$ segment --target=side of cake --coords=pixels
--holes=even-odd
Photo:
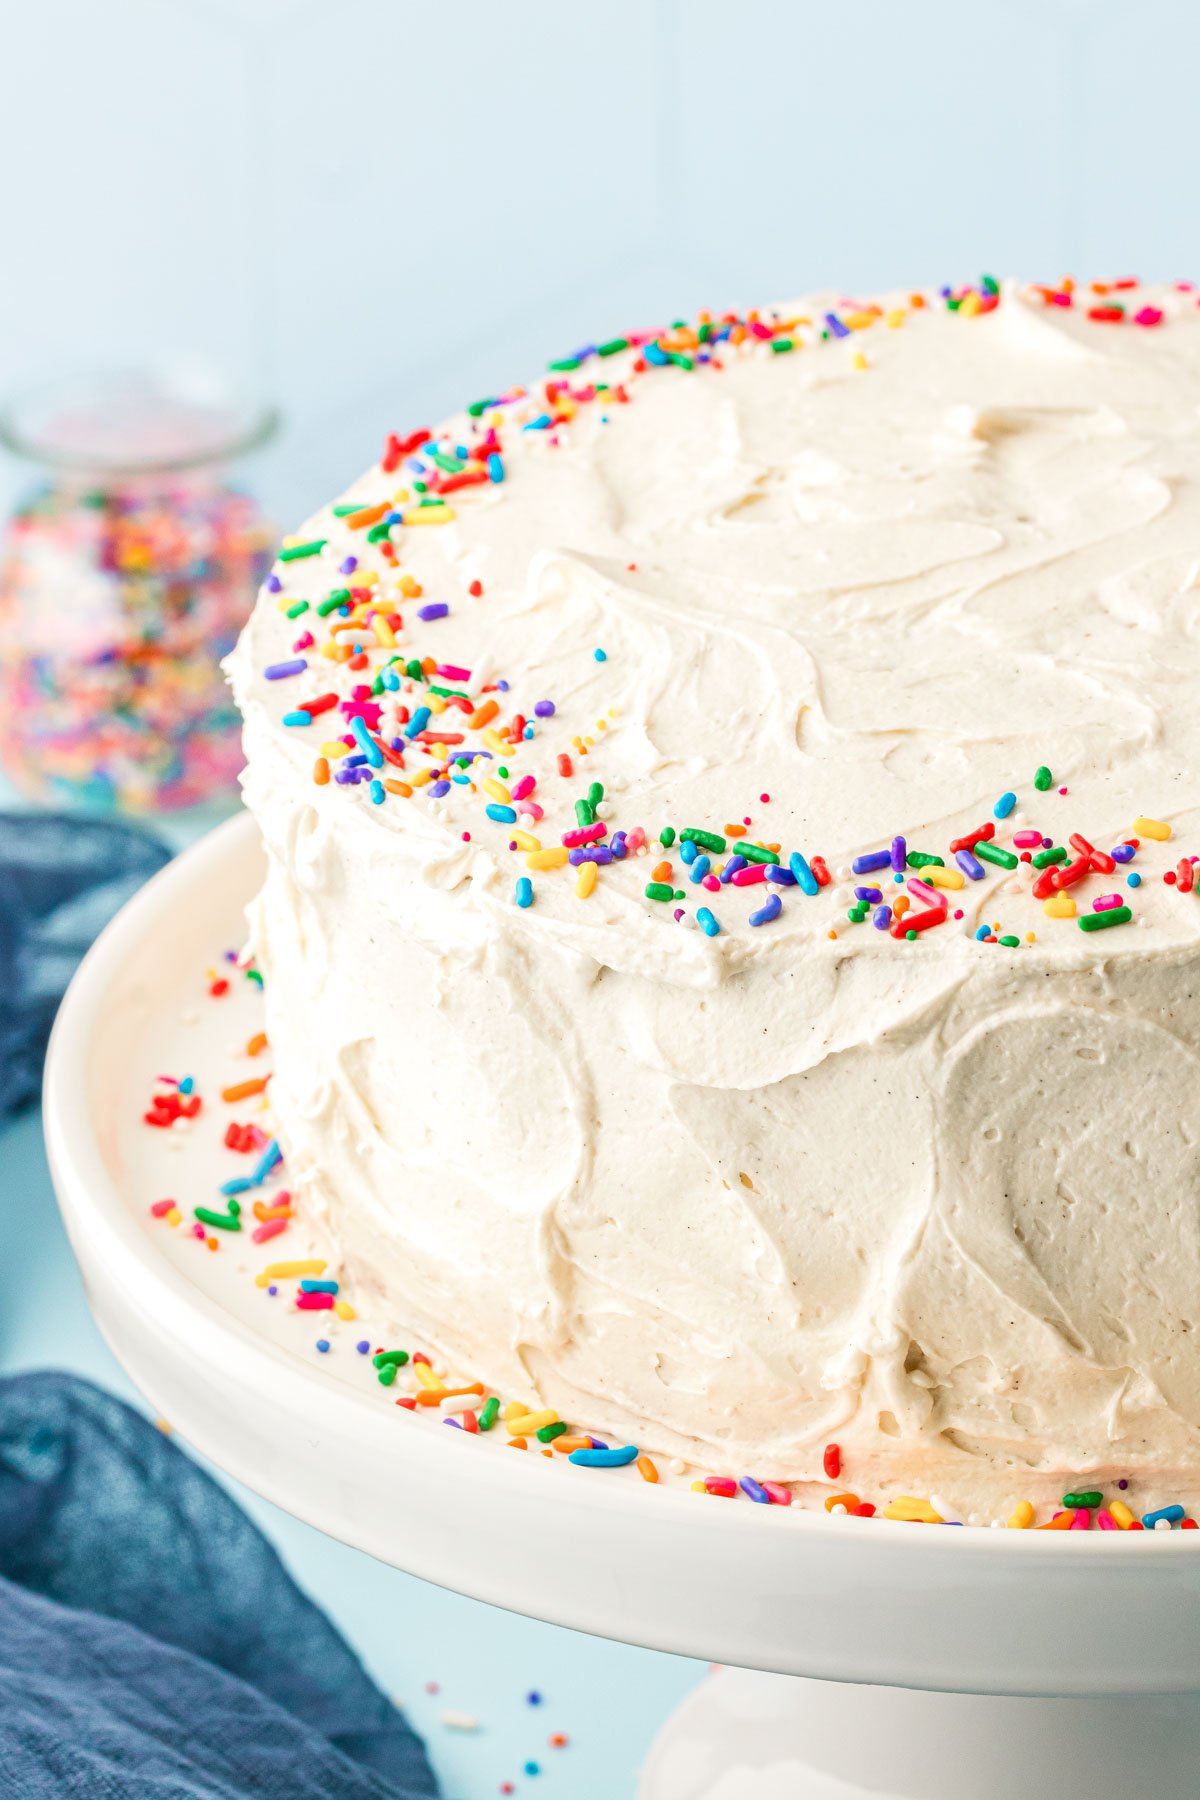
[[[962,1508],[1117,1472],[1171,1493],[1200,1488],[1200,1357],[1194,1347],[1199,919],[1188,845],[1195,840],[1200,589],[1200,313],[1187,288],[1090,294],[989,284],[962,293],[850,305],[831,297],[585,348],[540,380],[386,447],[383,460],[287,544],[230,665],[246,728],[245,796],[262,829],[270,870],[252,919],[276,1061],[271,1100],[290,1171],[354,1272],[402,1324],[502,1391],[703,1468],[716,1463],[824,1491],[823,1446],[836,1439],[880,1491],[943,1492]]]

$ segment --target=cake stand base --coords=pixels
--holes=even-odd
[[[709,1676],[670,1719],[653,1746],[638,1789],[638,1800],[1032,1800],[1107,1800],[1108,1796],[1143,1795],[1158,1800],[1194,1800],[1200,1789],[1200,1697],[1188,1695],[1058,1699],[975,1696],[834,1683],[722,1668]],[[1071,1660],[1069,1626],[1064,1633],[1063,1659]]]

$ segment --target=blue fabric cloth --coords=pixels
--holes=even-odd
[[[0,1794],[13,1800],[418,1800],[438,1793],[420,1742],[319,1609],[294,1584],[273,1549],[223,1489],[141,1415],[88,1383],[51,1373],[0,1379]]]
[[[66,813],[0,812],[0,989],[6,1000],[0,1015],[0,1120],[36,1099],[40,1091],[42,1064],[50,1028],[69,979],[95,936],[139,886],[170,859],[168,848],[141,828],[119,821],[91,820]]]

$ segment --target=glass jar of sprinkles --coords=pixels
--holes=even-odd
[[[0,414],[0,442],[41,466],[43,478],[10,519],[0,574],[0,768],[24,793],[43,802],[141,811],[195,807],[233,796],[241,762],[238,721],[219,664],[236,639],[268,565],[273,535],[252,499],[228,479],[229,464],[270,437],[277,419],[269,408],[243,405],[209,381],[174,373],[105,376],[46,387],[22,396]]]

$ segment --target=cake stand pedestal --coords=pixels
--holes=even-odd
[[[109,927],[81,967],[59,1016],[47,1066],[44,1119],[56,1190],[99,1326],[133,1380],[188,1442],[233,1476],[325,1532],[422,1578],[551,1622],[726,1665],[671,1720],[648,1760],[640,1800],[1125,1800],[1196,1800],[1200,1779],[1200,1534],[1047,1533],[925,1527],[701,1498],[670,1482],[649,1488],[631,1471],[590,1471],[506,1451],[500,1433],[477,1439],[393,1406],[352,1348],[370,1318],[342,1327],[267,1297],[250,1276],[284,1246],[228,1239],[217,1256],[149,1214],[149,1201],[173,1193],[186,1215],[235,1170],[222,1141],[229,1110],[208,1102],[186,1139],[140,1124],[156,1073],[195,1071],[206,1093],[252,1071],[230,1059],[262,1021],[257,989],[240,977],[222,1003],[210,1002],[203,971],[243,938],[242,908],[261,878],[261,849],[246,817],[212,833],[150,883]],[[322,1328],[331,1351],[313,1354]]]

